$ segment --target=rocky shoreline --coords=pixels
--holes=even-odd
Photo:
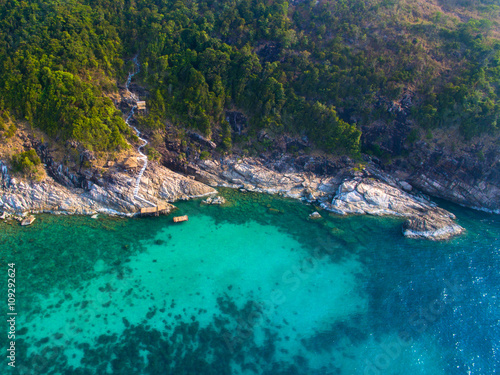
[[[127,168],[127,162],[117,163],[105,170],[85,169],[77,174],[55,162],[39,144],[31,142],[46,165],[47,173],[51,176],[40,182],[17,181],[10,177],[8,167],[0,162],[1,181],[0,198],[0,210],[11,215],[24,216],[30,213],[52,213],[93,215],[99,213],[131,217],[140,213],[141,208],[160,205],[167,207],[166,214],[176,208],[170,204],[176,201],[214,195],[218,186],[278,195],[301,200],[318,205],[328,211],[341,215],[389,215],[406,219],[402,230],[405,237],[435,240],[444,240],[463,233],[464,229],[457,224],[453,214],[436,206],[429,198],[417,192],[413,184],[415,176],[406,176],[392,171],[388,173],[370,159],[363,167],[346,157],[334,160],[309,156],[292,157],[285,154],[262,157],[239,157],[235,155],[213,160],[196,159],[187,163],[183,174],[175,172],[156,162],[149,163],[142,177],[138,180],[137,168]],[[441,191],[444,186],[433,180],[427,182]],[[132,152],[129,161],[140,156]],[[134,192],[137,182],[140,181],[138,191]]]
[[[40,182],[17,181],[13,177],[9,182],[8,187],[0,188],[0,208],[7,214],[23,216],[29,213],[43,213],[93,215],[97,213],[130,217],[138,214],[141,208],[150,206],[144,200],[157,205],[168,206],[167,213],[175,209],[171,202],[202,197],[217,193],[214,189],[192,179],[171,171],[156,163],[150,163],[141,180],[139,190],[140,199],[134,198],[134,191],[136,180],[136,174],[123,171],[114,171],[107,179],[105,184],[89,183],[90,189],[85,189],[66,187],[49,177]],[[4,180],[9,179],[4,175]]]
[[[422,238],[434,240],[443,240],[461,234],[465,229],[454,222],[456,215],[436,206],[431,202],[421,197],[415,196],[373,178],[363,178],[359,177],[342,183],[331,203],[324,202],[320,205],[327,210],[340,214],[366,214],[378,216],[388,215],[408,218],[403,225],[403,234],[410,238]]]
[[[194,167],[196,179],[212,186],[221,186],[262,193],[276,194],[320,205],[323,209],[340,215],[363,214],[379,216],[398,216],[406,219],[402,229],[405,237],[435,240],[445,240],[464,232],[464,228],[454,222],[455,215],[439,207],[424,196],[411,194],[403,190],[413,190],[410,184],[403,182],[370,167],[358,172],[349,161],[338,167],[337,173],[321,175],[308,171],[299,170],[287,162],[267,163],[263,159],[229,157],[220,161],[201,161]],[[282,171],[277,170],[278,165]],[[311,161],[311,166],[315,164]]]
[[[148,158],[141,151],[149,142],[140,137],[140,133],[130,122],[134,120],[134,115],[137,104],[138,96],[129,90],[133,76],[139,71],[139,64],[134,57],[135,70],[129,74],[125,87],[121,92],[121,101],[114,103],[122,107],[123,113],[127,110],[126,124],[135,130],[138,139],[142,142],[135,152],[130,152],[128,158],[116,164],[116,159],[104,169],[92,168],[82,169],[82,165],[86,162],[92,165],[92,161],[96,159],[92,152],[82,147],[78,142],[70,141],[66,143],[80,155],[80,166],[73,166],[71,170],[60,162],[54,160],[47,146],[31,137],[24,137],[25,149],[35,149],[43,164],[48,176],[42,181],[18,181],[10,176],[7,165],[0,160],[0,207],[3,217],[7,216],[21,218],[31,213],[73,214],[90,215],[101,213],[128,217],[138,215],[143,207],[167,207],[161,211],[167,214],[176,209],[171,203],[176,201],[203,197],[217,193],[214,189],[193,179],[174,172],[155,162],[148,162]],[[142,168],[137,170],[139,160],[143,162]]]
[[[355,215],[396,216],[406,219],[402,230],[405,237],[435,240],[444,240],[463,233],[464,229],[454,222],[455,215],[438,207],[424,196],[411,194],[412,186],[380,171],[372,166],[357,171],[348,159],[334,166],[337,173],[318,174],[314,171],[318,162],[312,159],[300,168],[286,160],[268,161],[256,158],[240,158],[233,156],[219,160],[205,160],[189,165],[194,177],[187,177],[172,171],[156,163],[150,163],[144,173],[139,188],[140,199],[134,196],[136,173],[114,170],[107,178],[105,183],[87,183],[88,189],[82,189],[65,187],[49,177],[41,182],[21,182],[11,179],[8,188],[0,189],[0,206],[4,213],[23,216],[29,213],[43,213],[92,215],[99,213],[131,217],[138,214],[143,207],[148,207],[148,201],[156,205],[166,205],[168,214],[176,208],[170,203],[180,200],[192,199],[216,194],[214,187],[228,187],[248,191],[273,194],[301,200],[318,205],[325,210],[341,215]],[[9,180],[4,174],[3,179]]]

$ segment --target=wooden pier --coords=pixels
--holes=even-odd
[[[189,216],[186,215],[182,216],[174,217],[173,220],[175,223],[181,222],[188,221],[188,217]]]
[[[170,208],[166,205],[157,205],[159,206],[151,207],[147,207],[141,208],[140,213],[141,216],[158,216],[162,214],[168,213],[168,208]]]

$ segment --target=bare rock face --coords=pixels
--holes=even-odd
[[[337,187],[341,180],[338,176],[319,176],[313,173],[308,173],[292,170],[281,172],[276,171],[266,166],[259,160],[251,158],[238,159],[238,158],[231,157],[224,159],[222,163],[217,161],[209,160],[202,161],[197,165],[196,178],[212,186],[221,186],[235,188],[243,188],[248,191],[261,192],[272,194],[278,194],[286,197],[298,199],[304,198],[310,201],[315,201],[321,199],[327,199],[336,191]]]
[[[170,212],[174,207],[169,202],[194,198],[216,193],[214,189],[184,176],[180,175],[154,163],[150,163],[141,180],[139,187],[138,198],[134,197],[134,189],[136,182],[136,176],[123,172],[114,172],[111,176],[111,181],[105,185],[91,184],[90,190],[77,189],[64,187],[49,177],[41,182],[17,182],[14,178],[8,187],[0,189],[0,207],[4,212],[11,213],[41,212],[92,215],[99,213],[127,216],[132,216],[138,213],[141,208],[151,206],[148,202],[157,205],[163,205],[168,207]]]
[[[83,195],[83,191],[71,190],[57,183],[50,177],[39,183],[32,182],[28,183],[19,182],[12,180],[8,188],[0,189],[0,206],[4,212],[12,214],[20,214],[28,212],[44,212],[86,214],[92,214],[99,211],[104,213],[103,207],[96,202]]]
[[[145,198],[149,200],[147,197],[164,200],[168,202],[174,202],[180,200],[186,200],[203,197],[212,194],[216,193],[216,190],[200,182],[172,171],[155,163],[149,163],[141,181],[139,193],[145,193]]]
[[[403,227],[403,233],[406,237],[439,240],[447,239],[462,233],[464,229],[454,222],[455,216],[451,213],[422,198],[407,193],[395,187],[389,185],[379,180],[371,178],[357,178],[343,182],[337,193],[333,199],[332,203],[322,203],[322,208],[342,215],[351,214],[388,215],[404,217],[408,218]]]
[[[413,185],[429,194],[469,207],[498,214],[500,213],[500,174],[498,174],[499,167],[497,167],[496,181],[485,181],[468,178],[462,175],[455,178],[448,178],[444,173],[440,174],[429,172],[424,172],[410,177]],[[491,171],[492,175],[496,171]]]

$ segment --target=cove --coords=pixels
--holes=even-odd
[[[499,306],[500,220],[495,216],[452,206],[459,222],[467,231],[464,236],[442,243],[405,239],[400,232],[401,220],[390,218],[329,216],[325,211],[320,221],[307,220],[314,207],[276,197],[221,189],[229,204],[225,207],[201,205],[200,201],[179,202],[177,214],[189,214],[189,221],[176,226],[170,217],[125,219],[41,215],[31,228],[0,224],[0,261],[17,263],[17,367],[10,373],[29,374],[425,374],[484,374],[498,371]]]

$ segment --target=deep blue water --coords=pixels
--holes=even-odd
[[[170,217],[134,219],[40,216],[31,228],[0,224],[0,265],[16,262],[17,278],[16,369],[9,368],[4,357],[2,373],[23,374],[493,374],[499,371],[500,313],[499,309],[500,217],[447,204],[467,231],[463,236],[442,243],[405,239],[401,234],[401,220],[389,218],[324,216],[319,222],[306,219],[315,207],[266,195],[246,194],[223,190],[230,204],[225,207],[202,206],[199,201],[178,203],[178,214],[189,214],[189,222],[174,225]]]

